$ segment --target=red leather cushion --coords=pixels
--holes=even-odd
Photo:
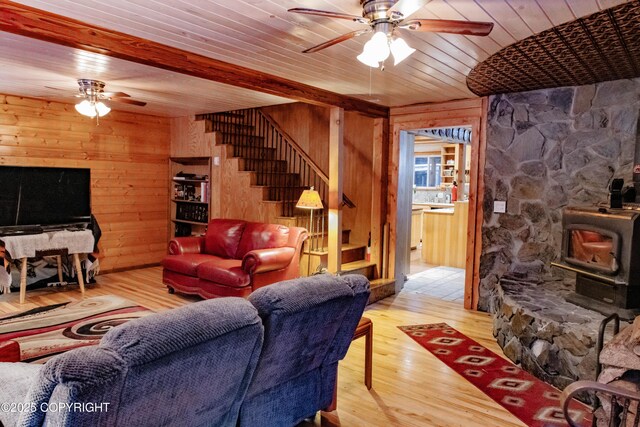
[[[223,285],[233,287],[240,287],[249,286],[251,277],[241,269],[241,260],[225,259],[227,260],[218,260],[204,263],[198,266],[198,277],[203,280],[214,282]]]
[[[162,262],[163,267],[168,270],[197,278],[197,267],[201,264],[214,259],[224,261],[223,259],[212,255],[200,254],[185,254],[183,255],[169,255],[164,258]]]
[[[289,228],[283,225],[248,222],[245,227],[244,232],[236,253],[236,258],[242,259],[246,253],[252,250],[275,248],[285,246],[289,238]]]
[[[205,253],[215,255],[224,258],[234,258],[236,254],[238,247],[246,222],[241,220],[227,219],[215,219],[209,222],[205,239]]]

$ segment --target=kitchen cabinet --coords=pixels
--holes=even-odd
[[[468,220],[468,201],[459,201],[454,203],[454,208],[424,210],[422,221],[422,249],[421,256],[423,261],[432,265],[447,266],[459,268],[466,268],[466,252]]]

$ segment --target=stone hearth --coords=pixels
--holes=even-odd
[[[494,313],[494,335],[506,356],[515,363],[520,363],[525,370],[560,389],[577,380],[595,380],[596,360],[596,345],[599,326],[604,316],[596,312],[566,302],[565,298],[574,288],[575,283],[570,279],[560,279],[537,282],[513,276],[505,276],[500,281],[493,301]]]

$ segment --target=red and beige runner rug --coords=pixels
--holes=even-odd
[[[114,295],[105,295],[70,303],[58,304],[0,317],[0,362],[28,362],[43,363],[54,355],[79,347],[98,344],[103,335],[114,327],[130,320],[148,315],[151,311],[128,300]]]
[[[567,426],[560,404],[560,392],[556,389],[516,366],[444,323],[398,327],[405,333],[455,371],[530,427]],[[591,426],[590,408],[576,400],[571,405],[572,419],[576,420],[581,419],[583,426]]]

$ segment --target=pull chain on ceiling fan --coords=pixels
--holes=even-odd
[[[384,62],[391,54],[394,58],[394,65],[398,64],[416,51],[408,45],[402,38],[394,35],[395,29],[425,32],[440,32],[454,34],[481,36],[487,36],[491,31],[494,24],[490,22],[464,21],[432,19],[413,19],[405,21],[406,18],[424,6],[429,0],[360,0],[363,11],[363,17],[335,12],[303,8],[292,8],[288,12],[348,20],[369,25],[369,28],[350,32],[305,50],[302,53],[313,53],[358,36],[368,33],[373,32],[373,36],[365,45],[363,51],[357,58],[361,62],[375,68],[383,66]]]

